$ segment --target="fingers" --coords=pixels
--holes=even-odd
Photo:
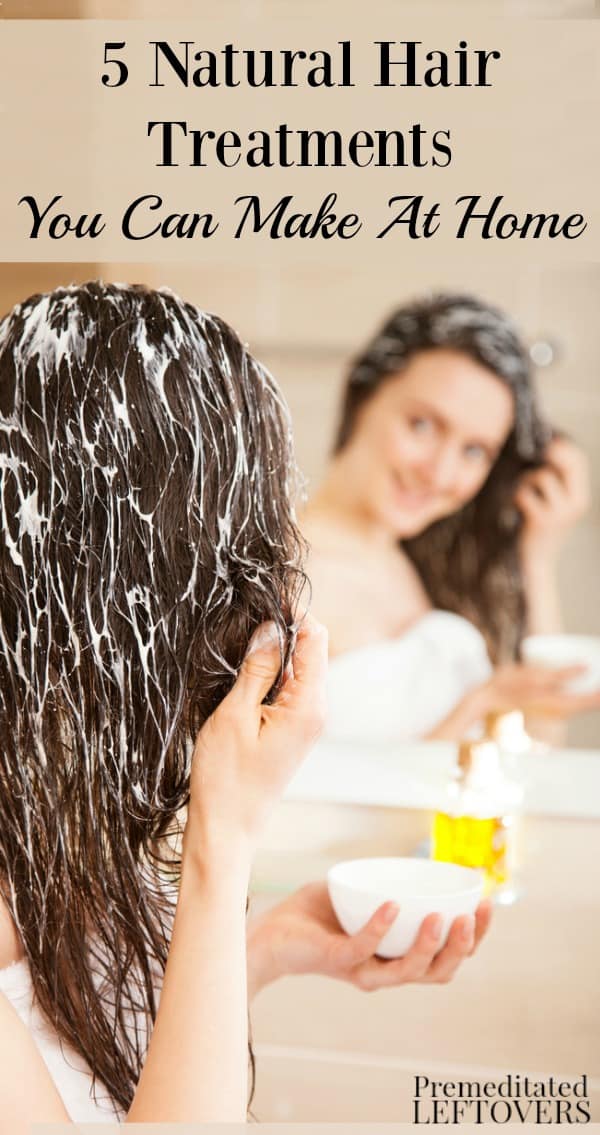
[[[557,475],[549,469],[543,469],[527,475],[521,484],[515,495],[515,503],[522,512],[526,518],[539,522],[550,521],[562,524],[565,518],[564,514],[569,514],[571,510],[570,504],[564,487]]]
[[[234,686],[225,700],[232,704],[236,702],[258,708],[274,683],[278,675],[283,655],[283,644],[280,631],[274,622],[267,622],[260,625],[253,634],[243,663]]]
[[[481,902],[477,908],[475,915],[474,943],[471,953],[475,952],[479,944],[487,932],[491,923],[493,911],[493,903],[489,898]]]
[[[547,667],[540,665],[534,665],[526,663],[522,668],[522,678],[527,688],[533,691],[557,691],[561,689],[569,682],[585,673],[587,668],[584,664],[577,664],[554,668]]]
[[[378,908],[365,925],[358,933],[349,937],[341,944],[340,952],[344,966],[350,969],[361,966],[364,962],[373,957],[381,941],[392,925],[399,911],[398,905],[392,902],[387,902]]]
[[[503,701],[517,706],[528,707],[533,700],[539,703],[540,699],[564,695],[571,696],[565,688],[569,682],[579,677],[586,672],[586,666],[580,664],[557,668],[552,668],[534,663],[521,663],[499,667],[491,680],[492,689],[498,693]]]
[[[391,984],[400,980],[404,983],[424,980],[440,947],[440,942],[443,926],[443,919],[440,913],[432,913],[425,918],[421,924],[417,937],[409,951],[400,960],[389,963],[390,971],[387,976]]]
[[[328,635],[326,627],[320,623],[310,614],[306,612],[299,626],[293,660],[294,680],[301,685],[304,693],[308,696],[319,691],[326,676],[328,660]]]
[[[581,449],[567,438],[557,437],[550,442],[545,454],[545,459],[548,464],[560,477],[566,487],[570,488],[584,499],[588,496],[589,480],[589,465],[587,457]]]
[[[404,957],[393,963],[399,978],[404,982],[424,981],[440,947],[440,939],[443,927],[443,920],[441,914],[433,913],[425,918],[421,925],[416,939],[413,945]],[[394,976],[391,972],[389,978]]]
[[[514,502],[526,521],[538,523],[544,519],[546,511],[545,506],[540,499],[538,495],[532,487],[528,485],[522,485],[516,493],[514,498]]]
[[[328,638],[326,628],[310,615],[305,613],[298,631],[292,664],[283,687],[284,693],[280,695],[275,704],[281,699],[287,707],[299,712],[311,710],[313,716],[324,717],[325,686],[328,662]],[[225,700],[231,706],[237,703],[258,708],[277,679],[284,654],[284,645],[281,631],[274,622],[267,622],[260,625],[254,632],[236,682]]]
[[[589,467],[585,454],[566,438],[554,438],[545,452],[545,465],[522,476],[514,501],[522,511],[533,519],[541,519],[552,517],[559,523],[569,523],[583,514],[589,506],[590,498]]]
[[[564,495],[564,485],[558,473],[550,467],[544,467],[528,475],[525,479],[524,488],[534,492],[538,498],[546,504],[556,507],[562,502]]]
[[[446,944],[433,961],[426,975],[426,980],[435,983],[445,983],[451,980],[462,961],[473,953],[475,946],[476,921],[474,915],[467,915],[456,919],[451,927]]]
[[[387,913],[391,916],[386,926],[384,922],[385,907],[394,907],[394,904],[386,904],[377,911],[364,929],[349,942],[355,945],[354,960],[361,955],[362,959],[356,966],[352,976],[353,983],[363,990],[370,991],[414,982],[443,983],[450,981],[463,961],[474,953],[489,927],[493,910],[491,900],[483,900],[474,915],[461,916],[454,921],[443,949],[439,950],[443,921],[441,914],[433,913],[424,918],[414,944],[404,957],[388,961],[372,956],[395,916],[394,910]]]
[[[569,690],[568,684],[586,673],[588,668],[581,664],[553,669],[527,664],[521,667],[524,679],[521,704],[533,711],[540,711],[543,715],[566,718],[582,712],[591,711],[600,708],[600,689],[582,693]]]
[[[328,664],[328,636],[326,628],[311,616],[306,614],[299,628],[292,662],[293,674],[286,682],[275,704],[275,708],[280,706],[301,716],[318,735],[325,719],[326,703],[326,683]]]
[[[363,990],[368,991],[414,982],[424,981],[439,947],[442,925],[442,916],[436,913],[432,913],[424,919],[414,944],[402,958],[387,960],[371,957],[356,969],[353,975],[353,983]]]
[[[589,712],[600,709],[600,689],[587,694],[563,693],[559,692],[547,695],[540,700],[539,706],[531,705],[532,713],[537,708],[542,715],[560,718],[567,718],[583,712]]]

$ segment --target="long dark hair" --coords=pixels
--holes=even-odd
[[[163,855],[165,835],[175,840],[188,798],[190,755],[197,730],[232,686],[254,627],[273,619],[281,631],[283,668],[293,635],[293,612],[304,577],[299,569],[301,541],[293,516],[294,477],[289,420],[276,387],[227,325],[162,290],[92,283],[32,297],[14,309],[0,325],[0,886],[22,939],[39,1005],[61,1037],[83,1056],[120,1109],[130,1106],[156,1009],[155,988],[165,967],[179,866],[177,846]]]
[[[518,557],[520,519],[512,503],[519,476],[527,469],[540,465],[551,432],[540,416],[535,397],[528,353],[512,322],[504,313],[470,296],[441,294],[405,305],[394,312],[354,361],[348,375],[334,452],[342,450],[353,433],[360,410],[384,381],[399,374],[413,357],[421,351],[444,348],[461,352],[490,370],[508,386],[515,402],[514,427],[479,493],[455,514],[436,521],[425,531],[401,544],[415,565],[434,606],[466,615],[480,627],[496,660],[516,655],[526,614]]]

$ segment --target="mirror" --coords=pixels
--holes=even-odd
[[[591,489],[591,503],[566,535],[558,561],[557,576],[564,632],[600,637],[600,607],[597,602],[597,566],[600,544],[598,513],[600,466],[595,448],[600,394],[597,385],[600,349],[596,329],[600,298],[600,270],[594,266],[530,269],[516,278],[511,271],[491,272],[483,265],[446,265],[411,273],[410,282],[388,272],[367,281],[336,268],[324,273],[322,266],[274,272],[258,266],[233,273],[230,268],[204,270],[183,265],[19,265],[0,266],[0,294],[3,312],[30,293],[92,276],[172,287],[192,301],[227,318],[277,378],[291,407],[298,462],[306,477],[308,501],[314,500],[327,477],[345,380],[351,359],[361,351],[390,312],[416,299],[440,292],[453,296],[466,294],[509,314],[518,327],[531,361],[543,420],[568,439],[568,446],[585,454]],[[458,650],[448,670],[454,682],[457,666],[473,667],[455,697],[485,678],[484,639],[459,620],[435,627],[427,608],[433,605],[413,568],[407,573],[399,559],[396,577],[390,559],[378,555],[374,538],[366,536],[364,565],[350,541],[344,574],[354,575],[348,595],[359,579],[359,598],[348,612],[340,598],[348,581],[336,585],[333,549],[338,536],[323,536],[325,565],[315,572],[315,609],[326,622],[327,603],[336,598],[333,669],[339,674],[334,690],[337,740],[346,743],[414,744],[435,730],[435,714],[421,730],[405,727],[406,705],[413,715],[418,698],[427,706],[438,695],[440,678],[433,677],[428,642],[433,635],[435,652]],[[482,459],[476,444],[499,445],[506,433],[507,386],[477,371],[477,363],[470,360],[471,373],[447,378],[461,407],[449,402],[453,443],[460,442],[476,467]],[[410,386],[412,402],[422,397],[421,383],[431,384],[431,367],[441,356],[422,354],[420,368],[386,384],[400,399],[383,405],[382,415],[404,414],[405,391]],[[551,728],[545,735],[562,745],[599,748],[600,713],[573,714],[565,733]],[[406,630],[413,632],[418,623],[428,634],[414,636],[408,663],[409,683],[403,692],[400,671],[395,674],[393,690],[385,689],[386,666],[398,666],[396,646]],[[408,469],[416,469],[417,487],[402,485],[402,467],[394,468],[408,511],[420,512],[419,496],[433,491],[418,480],[431,472],[409,458]],[[361,707],[361,653],[375,691],[367,715]],[[416,416],[412,424],[418,441],[438,426]],[[471,729],[474,718],[467,716],[453,734],[440,740],[457,740]],[[381,582],[388,573],[396,623],[387,620],[388,596]],[[539,601],[547,581],[542,572],[530,591]],[[466,661],[455,638],[469,638]],[[445,389],[445,375],[434,373],[434,387]],[[365,600],[374,579],[372,612]],[[457,491],[450,472],[450,483],[442,493]],[[568,502],[558,506],[558,525]],[[552,630],[553,611],[546,613]],[[378,476],[376,463],[368,475]]]

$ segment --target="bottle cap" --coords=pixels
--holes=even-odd
[[[491,712],[486,715],[484,735],[486,739],[493,740],[501,749],[511,753],[522,753],[528,751],[531,747],[531,740],[525,728],[525,721],[523,712],[519,710],[498,712]]]
[[[458,758],[459,776],[463,783],[470,787],[479,789],[489,787],[498,782],[502,777],[500,758],[498,747],[492,740],[483,740],[474,741],[464,741],[459,745]]]

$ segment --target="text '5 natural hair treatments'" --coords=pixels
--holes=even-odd
[[[130,1104],[155,1011],[155,984],[165,966],[173,896],[164,887],[165,863],[158,846],[188,801],[190,751],[198,728],[232,686],[254,628],[273,619],[281,631],[283,670],[293,637],[293,610],[304,578],[299,568],[301,542],[294,521],[295,480],[288,415],[275,385],[225,323],[186,304],[168,291],[94,283],[33,297],[15,308],[0,326],[0,888],[22,939],[39,1003],[59,1034],[83,1056],[121,1110]]]

